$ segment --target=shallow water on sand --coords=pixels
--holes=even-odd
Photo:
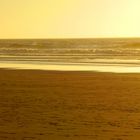
[[[98,64],[88,64],[75,63],[77,64],[71,63],[68,64],[64,63],[53,63],[55,64],[49,63],[42,64],[30,63],[28,61],[28,65],[26,62],[18,63],[20,62],[1,62],[0,64],[0,68],[17,69],[23,69],[40,70],[45,70],[62,71],[91,71],[104,72],[121,73],[140,73],[140,68],[139,64],[107,64],[102,63]]]

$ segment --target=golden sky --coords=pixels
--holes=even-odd
[[[80,38],[85,37],[89,38],[96,37],[140,37],[140,0],[0,0],[0,38],[76,38]]]

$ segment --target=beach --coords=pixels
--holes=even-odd
[[[0,140],[138,140],[140,137],[140,89],[139,85],[140,81],[140,74],[110,73],[89,72],[59,71],[22,70],[0,69]]]

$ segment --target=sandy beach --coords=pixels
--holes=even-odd
[[[0,140],[138,140],[140,137],[140,74],[119,74],[107,73],[85,72],[68,72],[50,71],[28,70],[11,70],[1,69],[0,72]]]

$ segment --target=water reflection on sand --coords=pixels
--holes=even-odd
[[[140,73],[140,65],[138,64],[121,64],[115,63],[117,64],[113,64],[107,63],[109,64],[103,63],[88,64],[84,64],[78,63],[80,64],[68,63],[70,64],[62,63],[41,63],[39,64],[35,63],[17,62],[9,62],[1,61],[0,64],[0,68],[17,69],[28,69],[45,70],[50,70],[67,71],[92,71],[105,72],[122,73]]]

